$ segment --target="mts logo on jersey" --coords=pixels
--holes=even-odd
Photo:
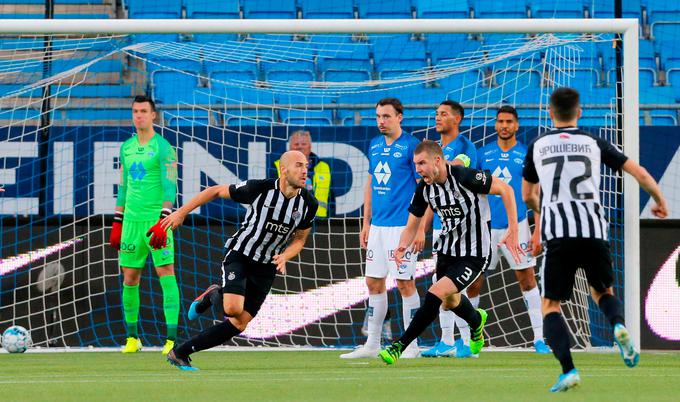
[[[390,179],[391,175],[391,170],[387,162],[379,162],[376,167],[374,171],[374,175],[378,183],[379,184],[386,185]]]
[[[458,205],[454,205],[452,206],[447,206],[438,208],[438,212],[439,212],[441,218],[450,218],[461,217],[463,214],[462,208]]]
[[[269,231],[281,234],[286,234],[290,231],[289,227],[283,224],[279,224],[271,222],[266,222],[265,227],[266,230]]]
[[[497,166],[495,170],[492,173],[493,176],[498,178],[505,182],[507,184],[511,182],[512,176],[510,173],[509,169],[506,167],[501,168],[500,166]]]

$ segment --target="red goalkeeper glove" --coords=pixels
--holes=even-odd
[[[168,208],[163,208],[158,222],[147,231],[146,236],[151,236],[149,244],[153,249],[161,249],[166,247],[167,237],[167,230],[165,230],[161,227],[161,223],[164,218],[168,216],[172,211]]]
[[[114,219],[113,221],[112,228],[109,241],[110,242],[110,246],[118,250],[120,250],[121,237],[122,231],[123,216],[123,212],[119,211],[115,211]]]

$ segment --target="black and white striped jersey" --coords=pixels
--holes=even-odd
[[[452,256],[466,256],[487,257],[490,252],[490,210],[486,194],[490,192],[492,177],[489,172],[466,168],[459,166],[447,165],[447,175],[446,182],[442,184],[434,183],[430,185],[421,180],[417,187],[408,211],[416,217],[422,217],[429,205],[442,221],[442,232],[433,247],[440,253]]]
[[[249,180],[229,186],[230,198],[239,203],[248,205],[245,218],[240,228],[225,243],[225,248],[237,251],[257,262],[270,263],[273,256],[283,251],[293,233],[298,229],[304,230],[311,227],[318,207],[318,201],[305,189],[300,189],[295,196],[289,199],[279,190],[279,179],[266,179],[264,180]]]
[[[607,141],[596,137],[575,127],[570,127],[551,130],[534,139],[528,148],[523,174],[524,179],[532,183],[540,183],[542,193],[541,204],[541,220],[542,238],[546,241],[559,238],[585,238],[608,239],[608,224],[600,200],[601,162],[617,172],[628,158]]]

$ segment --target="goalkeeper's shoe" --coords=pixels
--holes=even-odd
[[[142,344],[140,339],[133,337],[128,337],[126,341],[126,346],[122,349],[122,353],[135,353],[142,350]]]
[[[175,344],[175,342],[174,340],[170,340],[168,339],[165,344],[162,350],[162,355],[167,356],[169,353],[173,348]]]
[[[541,339],[534,342],[534,346],[536,354],[551,354],[552,352],[550,348],[547,345],[544,340]]]
[[[177,355],[175,350],[173,348],[168,354],[166,360],[172,365],[183,371],[198,371],[199,369],[195,367],[191,366],[191,359],[187,356],[185,357]]]
[[[402,353],[405,348],[403,344],[399,340],[383,350],[379,353],[379,357],[388,365],[393,364],[400,358]]]
[[[481,319],[480,325],[478,327],[471,331],[470,350],[473,355],[479,353],[484,346],[484,342],[483,329],[488,317],[488,315],[484,309],[478,308],[477,311],[479,312]]]
[[[421,352],[421,357],[447,357],[454,356],[456,352],[456,346],[447,344],[443,341],[439,341],[434,347],[425,351]]]
[[[379,345],[376,347],[371,347],[367,345],[364,345],[357,348],[351,352],[340,355],[341,360],[342,359],[368,358],[374,358],[378,356],[379,351]]]
[[[561,374],[558,378],[558,381],[550,388],[550,392],[565,392],[572,388],[576,387],[580,384],[581,380],[578,371],[574,368],[565,374]]]
[[[189,310],[187,315],[189,320],[194,320],[198,318],[204,311],[212,305],[212,301],[211,297],[213,293],[219,291],[220,287],[216,284],[212,284],[201,294],[191,303]]]
[[[640,355],[638,351],[636,350],[634,345],[626,328],[621,324],[616,324],[614,328],[614,339],[620,350],[621,356],[624,362],[627,366],[632,368],[636,366],[639,360]]]

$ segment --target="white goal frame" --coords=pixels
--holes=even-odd
[[[623,145],[625,153],[634,160],[639,160],[638,36],[639,28],[638,19],[392,19],[340,19],[336,20],[272,19],[227,20],[207,19],[196,20],[184,19],[114,19],[110,20],[90,19],[30,20],[6,19],[0,25],[0,34],[111,34],[214,33],[269,33],[288,34],[303,33],[307,34],[342,33],[568,33],[610,33],[623,35]],[[640,347],[640,279],[639,228],[639,185],[631,175],[624,175],[624,241],[625,259],[624,263],[625,315],[626,325],[638,348]]]

